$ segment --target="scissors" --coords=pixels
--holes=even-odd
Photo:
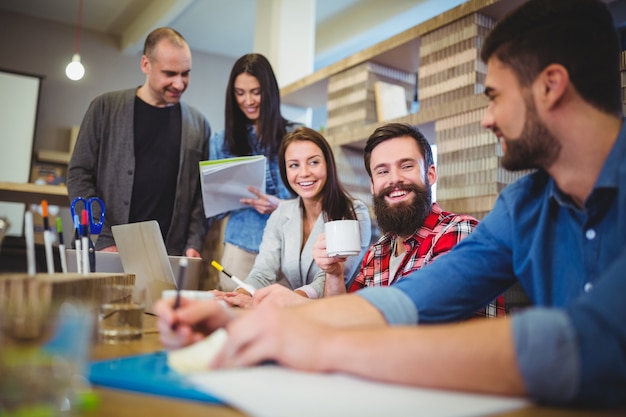
[[[80,218],[80,212],[77,212],[76,204],[81,203],[82,205],[82,209],[87,210],[89,223],[88,225],[90,234],[100,234],[103,226],[105,214],[105,206],[102,200],[97,197],[92,197],[88,199],[81,197],[76,197],[71,203],[70,207],[72,219]],[[94,203],[99,207],[100,216],[98,221],[94,221],[93,213],[94,211]]]

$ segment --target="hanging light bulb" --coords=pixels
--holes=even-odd
[[[85,69],[81,62],[79,51],[80,41],[80,28],[81,24],[82,12],[83,0],[79,0],[79,4],[77,24],[75,46],[75,52],[73,55],[72,60],[66,67],[65,72],[67,77],[71,80],[76,81],[82,79],[85,73]]]
[[[72,58],[72,60],[66,67],[65,73],[67,77],[71,80],[76,81],[81,79],[84,75],[85,71],[84,67],[81,62],[79,53],[75,53]]]

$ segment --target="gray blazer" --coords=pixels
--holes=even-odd
[[[87,198],[98,196],[104,201],[106,209],[105,225],[96,243],[96,250],[115,244],[110,227],[114,225],[128,223],[135,165],[133,123],[136,88],[103,94],[92,101],[82,122],[73,154],[68,169],[67,184],[70,201],[79,196]],[[170,255],[182,255],[185,249],[192,248],[201,251],[206,233],[206,223],[200,189],[199,162],[206,159],[210,129],[209,123],[201,113],[181,102],[182,129],[181,134],[181,149],[175,201],[170,228],[165,240],[167,250]]]
[[[282,202],[269,218],[265,228],[261,245],[253,267],[245,281],[258,289],[276,283],[281,284],[293,290],[312,283],[316,281],[317,285],[312,285],[320,298],[323,294],[323,287],[325,275],[316,264],[312,255],[312,248],[319,234],[324,232],[324,223],[323,212],[318,218],[301,252],[303,231],[302,222],[302,211],[300,207],[300,198]],[[361,253],[357,256],[349,257],[344,265],[346,277],[351,277],[359,266],[366,251],[370,247],[371,233],[371,222],[368,208],[360,200],[353,200],[354,207],[360,227],[361,237]]]

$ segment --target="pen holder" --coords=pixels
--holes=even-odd
[[[54,300],[54,283],[33,279],[2,279],[0,283],[0,376],[0,412],[7,415],[62,415],[71,416],[79,404],[77,394],[89,386],[85,378],[86,363],[90,354],[94,322],[93,306],[81,300],[64,301]]]

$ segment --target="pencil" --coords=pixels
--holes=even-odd
[[[56,221],[58,238],[59,240],[59,251],[61,263],[62,273],[68,273],[66,255],[62,227],[62,221],[60,217],[57,217]]]
[[[179,268],[177,285],[176,292],[176,296],[175,301],[173,307],[174,311],[180,307],[180,294],[184,281],[187,265],[188,267],[188,260],[184,257],[182,257],[179,262]],[[172,331],[176,330],[178,323],[176,321],[171,324],[171,329]]]
[[[255,288],[250,285],[245,283],[238,278],[227,271],[217,262],[214,259],[211,263],[211,265],[219,271],[224,273],[226,275],[238,285],[238,288],[241,288],[247,291],[250,295],[254,295],[255,291]]]
[[[29,276],[34,276],[36,273],[35,248],[34,237],[34,228],[33,215],[30,210],[26,210],[25,215],[24,227],[25,233],[25,237],[27,253],[27,270]]]
[[[76,254],[77,272],[82,275],[82,249],[81,240],[82,228],[80,224],[79,215],[74,213],[73,219],[74,225],[75,246]]]
[[[46,262],[48,275],[55,273],[54,263],[53,259],[52,242],[52,236],[51,231],[49,226],[48,209],[48,205],[47,200],[42,200],[41,205],[42,214],[43,220],[43,232],[45,252]]]
[[[186,269],[188,265],[188,260],[184,257],[182,257],[179,262],[179,269],[177,285],[177,290],[175,302],[173,308],[175,309],[179,308],[180,304],[180,293],[183,286],[185,275]]]
[[[89,237],[88,230],[89,232],[88,221],[88,213],[85,208],[81,213],[82,218],[81,220],[82,234],[81,241],[82,269],[82,273],[87,275],[90,271],[89,254]]]

